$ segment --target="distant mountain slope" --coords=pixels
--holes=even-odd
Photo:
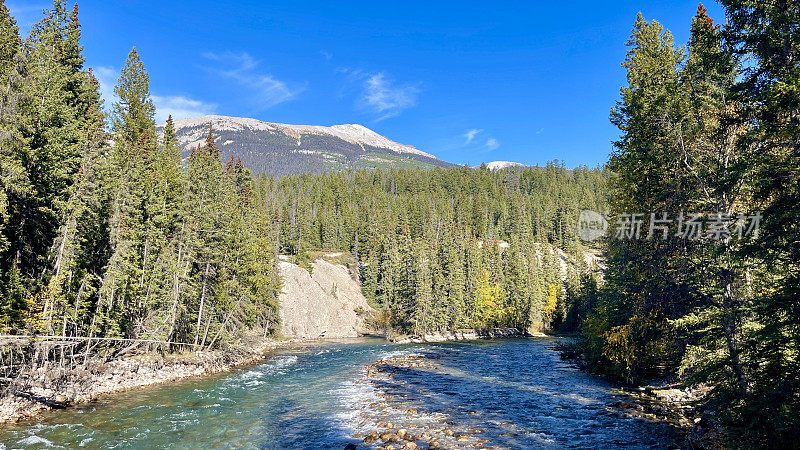
[[[502,170],[508,168],[522,168],[529,167],[524,164],[515,162],[505,161],[494,161],[486,163],[487,168],[494,171],[497,170]]]
[[[256,173],[264,172],[277,175],[304,173],[314,173],[351,168],[400,168],[441,166],[448,167],[453,165],[408,145],[397,143],[361,125],[355,124],[325,126],[291,125],[264,122],[253,119],[211,115],[201,117],[175,120],[175,128],[185,158],[195,146],[204,144],[210,124],[222,157],[226,160],[232,155],[241,159],[244,165]],[[159,131],[164,130],[161,124]]]

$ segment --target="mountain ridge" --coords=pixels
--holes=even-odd
[[[255,119],[215,115],[197,117],[174,120],[175,131],[184,157],[195,147],[203,145],[210,126],[223,158],[232,156],[241,158],[244,165],[256,172],[264,172],[277,175],[305,173],[314,173],[351,168],[414,167],[428,168],[433,166],[450,167],[454,165],[409,145],[398,143],[360,124],[344,124],[328,126],[312,125],[296,125],[266,122]],[[157,126],[162,133],[165,123]]]
[[[223,159],[233,157],[240,158],[245,166],[257,173],[263,172],[275,175],[299,174],[362,168],[411,168],[452,167],[456,165],[409,145],[394,141],[360,124],[314,125],[299,125],[268,122],[250,118],[216,115],[206,115],[174,120],[174,127],[183,157],[187,157],[194,148],[204,145],[210,127]],[[502,170],[508,168],[526,168],[525,164],[507,161],[493,161],[485,163],[490,170]],[[157,128],[161,134],[165,124],[160,124]]]

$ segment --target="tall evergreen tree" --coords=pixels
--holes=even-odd
[[[155,136],[155,107],[150,95],[149,84],[149,77],[135,47],[133,47],[129,54],[114,91],[119,100],[113,105],[112,124],[119,140],[129,143],[138,142],[143,135],[149,134],[151,139]]]
[[[17,53],[11,66],[5,64],[3,76],[7,83],[3,96],[3,125],[5,129],[4,162],[10,169],[6,174],[12,179],[4,183],[4,198],[7,214],[14,218],[3,231],[6,245],[2,257],[3,274],[8,277],[5,295],[16,299],[15,310],[20,311],[19,298],[26,298],[33,311],[41,313],[30,315],[31,324],[38,329],[39,322],[52,323],[53,306],[52,297],[40,291],[48,282],[50,264],[48,258],[59,241],[59,231],[74,192],[85,149],[97,145],[96,138],[98,99],[90,74],[84,70],[77,7],[68,12],[62,0],[56,0],[45,18],[35,24],[27,41]],[[5,29],[6,44],[13,44],[15,30]],[[5,19],[4,28],[13,27],[13,23]]]
[[[147,318],[145,276],[152,258],[153,229],[155,225],[150,216],[159,205],[159,201],[154,196],[157,155],[154,116],[155,112],[149,91],[149,77],[135,49],[130,52],[114,90],[119,100],[113,107],[112,123],[115,131],[114,147],[110,164],[116,176],[112,181],[111,197],[110,236],[111,254],[105,274],[101,293],[103,330],[114,335],[136,336]]]
[[[8,75],[10,71],[14,70],[16,54],[21,50],[22,42],[16,22],[5,4],[4,0],[0,2],[0,86],[5,86],[8,81]]]
[[[740,127],[746,127],[746,135],[737,143],[746,160],[740,169],[752,178],[755,199],[762,202],[764,220],[757,239],[746,249],[746,255],[759,261],[772,272],[765,278],[767,288],[757,294],[753,306],[761,324],[748,340],[743,359],[750,377],[751,389],[744,401],[733,403],[730,409],[732,422],[755,438],[758,445],[766,445],[778,441],[791,442],[800,432],[800,360],[795,349],[800,348],[800,248],[800,154],[800,50],[800,4],[792,1],[767,2],[734,0],[722,0],[729,22],[724,35],[737,53],[756,62],[747,66],[736,88],[741,106],[737,110]]]

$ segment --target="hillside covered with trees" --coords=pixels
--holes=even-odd
[[[570,170],[552,163],[545,167],[496,171],[468,168],[342,172],[316,176],[302,175],[277,179],[263,178],[256,183],[265,193],[265,207],[277,217],[277,234],[274,245],[283,253],[301,256],[313,248],[351,253],[365,294],[383,314],[382,324],[391,328],[418,334],[465,328],[515,327],[539,331],[562,323],[570,309],[567,291],[578,286],[580,277],[598,267],[586,258],[585,249],[576,236],[578,213],[581,209],[605,209],[607,174],[604,170],[581,168]]]

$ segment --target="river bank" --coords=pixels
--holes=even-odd
[[[668,382],[664,380],[633,388],[627,387],[619,389],[620,394],[626,398],[614,405],[631,416],[648,420],[670,423],[683,434],[685,446],[689,448],[720,449],[728,448],[726,444],[727,439],[725,431],[704,406],[706,396],[712,388],[706,385],[687,387],[678,382]]]
[[[67,369],[55,367],[42,367],[26,371],[20,375],[19,388],[0,397],[0,424],[16,422],[33,419],[43,411],[87,404],[103,396],[188,378],[230,371],[235,368],[254,364],[265,359],[273,350],[308,345],[311,341],[296,339],[277,340],[252,337],[226,350],[198,351],[170,354],[148,353],[109,361],[91,360],[82,367]]]
[[[712,388],[706,385],[688,386],[673,376],[650,380],[649,384],[639,385],[622,384],[619,380],[608,377],[609,381],[618,385],[617,392],[624,398],[614,405],[628,416],[648,420],[669,423],[684,436],[682,445],[689,448],[725,449],[726,434],[715,418],[704,408],[705,398]],[[559,345],[558,350],[562,359],[568,361],[580,370],[591,373],[583,355],[583,350],[574,342]]]
[[[402,335],[390,336],[388,339],[392,342],[398,344],[447,342],[505,338],[531,337],[535,336],[542,337],[546,335],[534,335],[516,328],[492,328],[490,329],[478,330],[474,329],[468,330],[460,330],[446,331],[435,333],[419,335]]]

